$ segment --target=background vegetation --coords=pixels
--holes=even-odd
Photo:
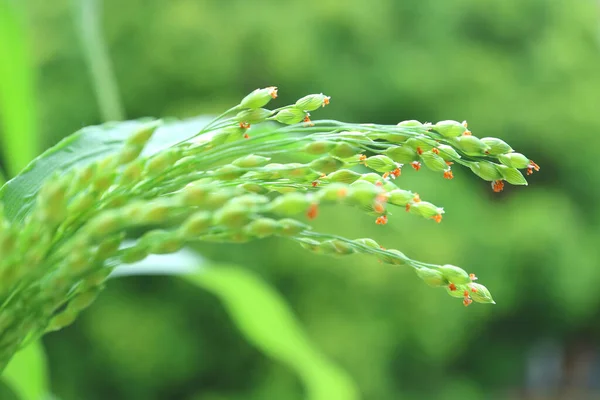
[[[242,246],[206,246],[200,249],[206,258],[245,266],[281,292],[318,348],[351,375],[366,399],[586,398],[600,395],[600,290],[600,210],[600,164],[596,157],[600,143],[600,9],[597,1],[472,0],[275,1],[105,0],[100,20],[126,117],[210,115],[227,109],[255,87],[279,85],[281,105],[308,93],[321,91],[332,97],[332,104],[318,115],[350,121],[391,123],[410,118],[433,122],[446,119],[468,120],[474,135],[501,137],[541,165],[542,172],[531,177],[529,187],[509,187],[499,195],[466,170],[455,169],[455,180],[446,181],[425,172],[401,177],[407,186],[447,209],[442,225],[407,217],[382,227],[348,209],[324,209],[315,225],[351,237],[370,237],[423,261],[456,264],[484,278],[498,305],[465,307],[421,283],[411,271],[387,267],[365,258],[319,258],[283,241],[269,240]],[[115,279],[95,304],[70,328],[45,337],[53,391],[63,399],[303,399],[301,384],[290,369],[265,357],[241,336],[217,298],[182,281],[160,277]],[[4,114],[1,133],[18,139],[18,132],[35,131],[40,152],[81,127],[103,121],[88,65],[76,1],[67,0],[14,2],[22,12],[30,54],[24,56],[35,100],[3,99],[34,119],[16,130]],[[13,154],[4,150],[3,166]],[[0,59],[5,66],[20,59]]]

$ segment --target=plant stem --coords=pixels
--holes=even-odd
[[[103,39],[100,23],[101,19],[101,7],[97,0],[74,0],[74,7],[76,27],[80,34],[82,47],[84,54],[90,73],[103,121],[118,120],[124,120],[124,112],[120,97],[117,83],[105,43]]]

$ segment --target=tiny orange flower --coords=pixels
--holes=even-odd
[[[391,172],[392,177],[395,178],[399,177],[401,174],[401,170],[400,168],[396,168],[395,170]]]
[[[379,202],[375,202],[373,206],[374,211],[380,214],[384,212],[385,210],[385,208],[383,204]]]
[[[388,199],[389,195],[386,193],[381,193],[376,196],[376,201],[382,203],[386,203]]]
[[[345,188],[340,188],[337,193],[337,194],[339,198],[343,198],[346,197],[347,193],[347,189]]]
[[[375,222],[379,225],[383,225],[387,224],[388,220],[386,215],[385,215],[378,217]]]
[[[413,198],[413,202],[420,202],[421,200],[421,199],[418,193],[415,193]]]
[[[318,204],[314,203],[309,206],[309,207],[306,214],[309,219],[315,219],[318,215]]]
[[[423,150],[419,147],[418,148],[417,146],[416,151],[418,155],[422,155],[423,154]]]
[[[358,158],[361,164],[366,165],[367,156],[363,154],[360,154]]]
[[[471,136],[472,134],[472,132],[468,130],[467,130],[462,134],[465,136]]]
[[[469,306],[472,302],[473,300],[470,298],[464,298],[463,301],[463,303],[465,307]]]
[[[277,87],[269,87],[269,94],[273,99],[277,98],[278,94],[277,91],[278,91]]]
[[[496,180],[492,182],[492,187],[494,192],[498,192],[497,193],[502,191],[504,187],[504,184],[502,180]]]
[[[433,148],[432,151],[433,153],[438,154],[440,153],[439,149],[435,148]]]
[[[448,286],[449,290],[452,291],[456,291],[457,289],[456,285],[454,283],[450,283]]]
[[[381,181],[377,181],[376,183],[375,181],[375,186],[381,187],[383,186],[383,182]]]
[[[314,126],[314,125],[310,119],[310,115],[311,114],[307,113],[304,118],[303,121],[305,123],[309,126]]]
[[[540,169],[539,165],[534,162],[533,160],[529,160],[529,163],[530,161],[529,167],[534,169],[536,172],[540,170]]]
[[[478,279],[476,275],[474,273],[470,273],[469,276],[472,281],[474,281]]]
[[[443,177],[446,179],[450,180],[454,177],[452,172],[451,169],[449,169],[445,171],[444,170]]]
[[[417,161],[413,161],[411,164],[412,167],[417,171],[419,171],[421,167],[421,163]]]
[[[386,172],[381,176],[385,179],[387,179],[390,175],[390,173],[388,172]]]
[[[440,214],[438,214],[432,217],[432,218],[436,223],[440,223],[442,220],[442,215]]]
[[[468,290],[464,290],[463,296],[465,297],[469,297],[469,292]]]
[[[315,181],[312,182],[312,187],[317,187],[319,183],[316,179]]]
[[[453,165],[453,162],[449,161],[446,161],[446,165],[450,166]]]
[[[408,213],[410,210],[410,203],[407,203],[405,207],[405,209]]]
[[[472,287],[471,288],[471,292],[476,293],[477,293],[478,290],[476,289],[478,288]]]
[[[246,139],[249,139],[251,137],[246,133],[242,136]]]
[[[330,104],[330,98],[332,97],[328,96],[325,96],[323,100],[323,102],[322,107],[326,107],[325,106]]]
[[[239,125],[241,129],[248,129],[250,128],[250,124],[247,122],[240,122]]]

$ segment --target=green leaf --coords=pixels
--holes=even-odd
[[[41,342],[38,341],[31,344],[16,354],[11,360],[1,376],[3,380],[21,400],[39,400],[49,396],[49,382],[48,371],[45,353]]]
[[[36,99],[34,88],[34,64],[30,58],[30,49],[28,37],[26,30],[24,14],[24,2],[13,0],[0,0],[0,61],[0,113],[1,147],[6,163],[6,168],[9,175],[14,175],[30,161],[34,158],[38,151]]]
[[[44,181],[56,172],[65,172],[75,167],[85,166],[97,160],[117,152],[123,145],[127,137],[153,119],[144,119],[132,121],[107,123],[97,126],[86,127],[66,138],[34,160],[18,175],[3,186],[0,190],[0,201],[4,203],[4,211],[7,219],[11,221],[22,221],[34,205],[36,195]],[[146,146],[142,154],[147,156],[194,136],[206,125],[209,119],[204,117],[182,121],[174,120],[166,121],[157,130]]]
[[[254,274],[242,268],[230,266],[216,266],[204,269],[193,275],[185,276],[189,281],[217,296],[223,303],[236,324],[247,340],[268,356],[287,365],[296,372],[305,386],[308,400],[323,400],[338,399],[351,400],[359,397],[355,384],[345,372],[325,358],[314,346],[307,337],[293,313],[278,293]]]

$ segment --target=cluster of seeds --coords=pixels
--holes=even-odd
[[[463,270],[451,265],[434,265],[412,260],[397,250],[385,249],[371,239],[349,239],[313,232],[306,220],[317,218],[322,204],[347,204],[372,215],[376,224],[386,224],[393,207],[440,223],[445,210],[396,185],[405,166],[418,172],[423,166],[447,179],[453,179],[452,164],[463,165],[492,184],[494,191],[502,190],[504,182],[523,186],[526,181],[519,169],[526,169],[528,174],[540,167],[499,139],[474,137],[463,122],[445,121],[434,124],[406,121],[396,125],[354,124],[335,121],[310,121],[309,113],[329,104],[330,98],[322,94],[307,95],[291,105],[272,110],[264,108],[277,96],[277,88],[270,87],[253,91],[237,105],[212,121],[193,137],[147,157],[140,155],[161,121],[151,122],[132,132],[119,151],[99,161],[70,169],[47,180],[37,194],[35,205],[23,219],[10,221],[3,217],[0,205],[0,370],[20,347],[46,332],[60,329],[73,321],[81,310],[89,306],[102,289],[109,274],[118,265],[140,261],[150,254],[173,253],[193,241],[242,242],[272,236],[288,238],[317,253],[339,255],[358,253],[371,254],[384,263],[412,267],[420,278],[430,286],[445,287],[451,296],[462,298],[465,306],[473,302],[494,303],[489,291]],[[124,237],[143,231],[132,245],[124,246]]]

